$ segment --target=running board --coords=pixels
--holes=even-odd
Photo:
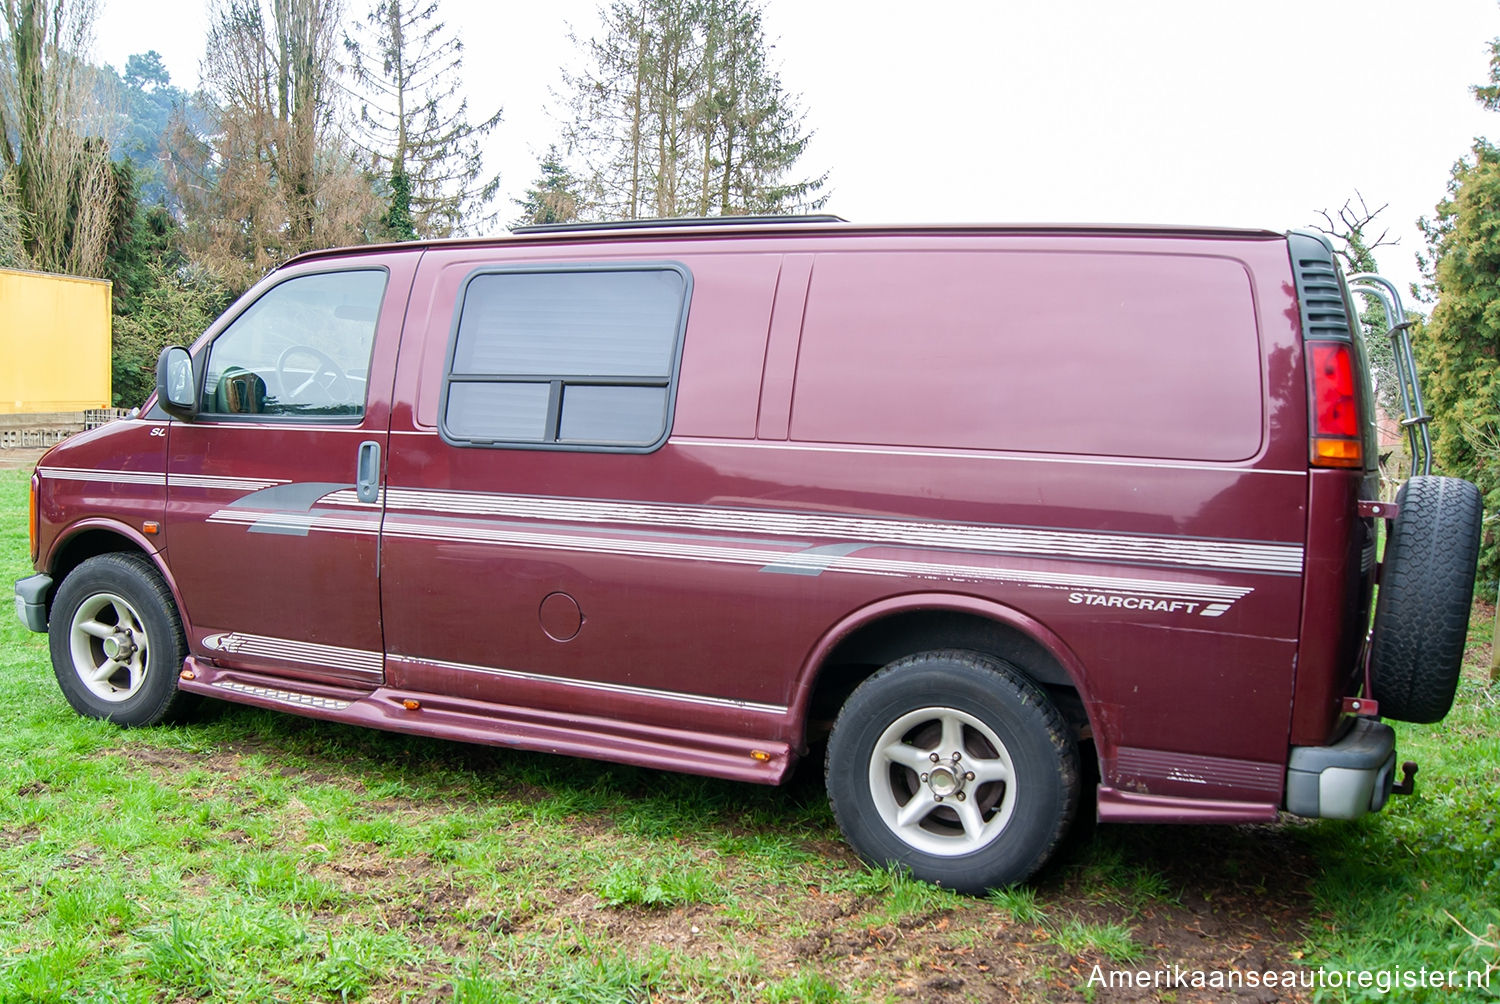
[[[1271,803],[1251,802],[1152,795],[1124,791],[1101,785],[1097,791],[1097,817],[1099,822],[1122,823],[1189,823],[1218,824],[1272,822],[1278,818],[1278,806]]]
[[[231,702],[252,705],[313,718],[428,737],[610,761],[651,768],[766,784],[779,784],[793,764],[789,745],[783,742],[642,725],[631,722],[586,715],[557,713],[382,686],[371,690],[319,684],[217,666],[189,656],[178,681],[180,690]]]

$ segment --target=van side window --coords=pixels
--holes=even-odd
[[[666,437],[686,313],[690,277],[681,266],[653,264],[489,271],[472,275],[464,290],[442,398],[440,430],[454,444],[638,450],[651,450]]]
[[[376,269],[302,275],[271,287],[232,322],[210,345],[200,413],[211,415],[304,416],[352,418],[363,415],[375,329],[387,277],[386,271]]]

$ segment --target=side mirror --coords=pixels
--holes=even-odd
[[[169,414],[184,421],[191,421],[197,412],[196,383],[191,356],[183,347],[169,346],[163,350],[159,357],[156,372],[157,403]]]

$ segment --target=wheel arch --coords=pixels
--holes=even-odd
[[[156,543],[128,524],[102,519],[91,519],[78,522],[59,534],[46,553],[41,565],[53,578],[54,584],[48,597],[48,613],[50,618],[51,605],[58,587],[71,572],[89,558],[106,553],[137,553],[149,560],[168,587],[186,630],[187,616],[176,583]]]
[[[853,689],[883,666],[917,652],[940,649],[966,649],[1005,659],[1049,694],[1081,740],[1095,734],[1094,708],[1085,667],[1060,637],[1036,619],[1007,606],[977,597],[940,593],[924,593],[888,598],[850,613],[821,637],[804,663],[791,704],[795,732],[804,748],[821,734]]]

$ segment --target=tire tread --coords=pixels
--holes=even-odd
[[[1398,514],[1387,542],[1371,639],[1370,670],[1373,696],[1380,704],[1382,717],[1418,723],[1433,723],[1444,717],[1452,705],[1461,671],[1471,605],[1482,520],[1482,501],[1477,488],[1467,481],[1450,477],[1420,476],[1408,479],[1397,495]]]

